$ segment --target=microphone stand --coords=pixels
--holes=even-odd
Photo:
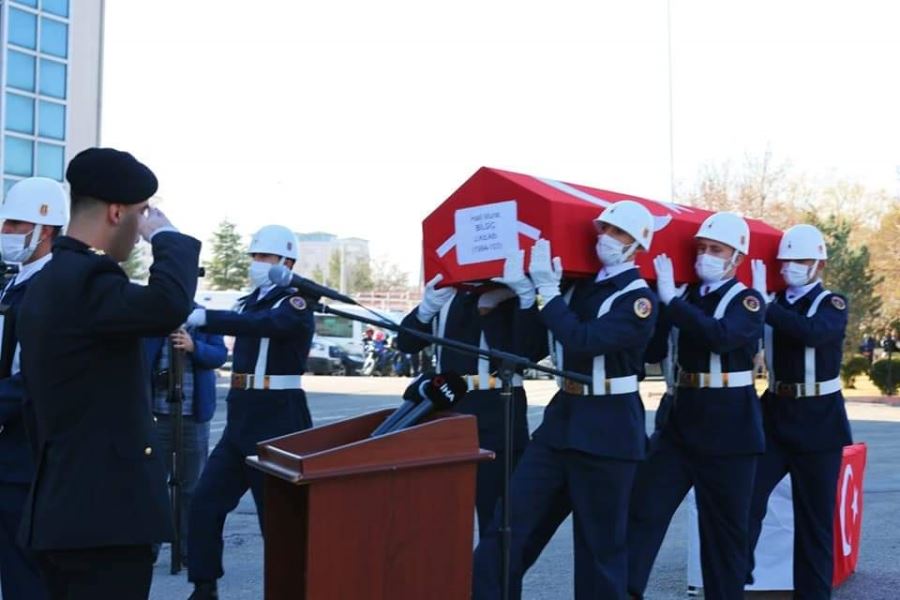
[[[454,340],[436,336],[384,320],[375,319],[338,310],[320,302],[318,298],[313,300],[312,304],[315,311],[326,313],[414,336],[433,344],[453,349],[465,353],[499,361],[500,365],[498,373],[502,383],[500,396],[503,404],[504,420],[504,460],[503,471],[504,475],[501,498],[501,600],[509,600],[511,552],[510,495],[510,483],[513,451],[512,426],[514,422],[513,379],[517,367],[524,367],[586,384],[592,386],[592,378],[583,374],[546,367],[518,355],[493,349],[486,349]]]

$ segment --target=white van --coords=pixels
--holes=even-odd
[[[316,332],[317,338],[340,345],[352,356],[362,357],[364,351],[362,342],[363,334],[368,325],[348,318],[327,313],[320,313],[315,313]],[[336,310],[354,315],[358,315],[373,319],[378,319],[375,315],[358,306],[341,304],[329,305]],[[394,323],[399,323],[404,315],[394,312],[378,311]]]

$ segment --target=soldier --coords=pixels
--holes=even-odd
[[[2,596],[8,600],[38,600],[49,597],[35,558],[16,543],[15,534],[19,527],[23,508],[34,473],[34,466],[26,433],[25,417],[22,410],[23,394],[19,349],[15,333],[15,315],[30,281],[51,259],[52,244],[69,220],[69,201],[63,188],[53,179],[37,177],[20,181],[10,188],[0,208],[0,217],[3,221],[0,244],[4,261],[20,265],[18,273],[8,281],[0,299],[3,310],[0,340],[0,455],[0,579]]]
[[[767,507],[768,496],[787,472],[791,477],[794,512],[794,543],[793,576],[795,596],[799,598],[830,599],[833,571],[833,515],[843,446],[853,443],[841,389],[840,372],[843,342],[847,323],[847,302],[844,297],[824,289],[820,278],[828,255],[821,231],[810,225],[797,225],[786,231],[779,245],[778,258],[787,289],[776,296],[766,309],[765,348],[770,377],[769,388],[761,397],[766,438],[766,451],[759,461],[752,499],[750,522],[749,574],[753,569],[753,554]],[[753,261],[754,287],[766,297],[766,269],[763,261]]]
[[[263,474],[245,464],[246,457],[256,453],[256,444],[260,441],[311,427],[312,423],[300,377],[305,370],[315,326],[313,310],[294,288],[277,286],[269,281],[269,268],[277,264],[292,268],[297,258],[297,241],[293,231],[281,225],[269,225],[259,230],[253,237],[249,247],[251,262],[249,276],[253,291],[239,301],[235,311],[197,309],[189,316],[188,325],[200,327],[207,333],[235,336],[231,389],[228,395],[227,423],[221,439],[212,452],[197,487],[190,508],[188,539],[188,577],[196,585],[190,599],[201,600],[218,597],[216,581],[224,574],[222,563],[224,521],[249,487],[256,505],[260,526],[263,530]]]
[[[559,381],[560,389],[545,410],[544,418],[519,462],[511,482],[511,598],[521,597],[521,582],[539,531],[551,525],[554,530],[565,513],[574,512],[575,568],[575,598],[623,598],[626,586],[626,529],[628,502],[637,461],[643,459],[646,443],[643,406],[638,391],[638,376],[642,371],[644,350],[652,335],[656,316],[656,299],[633,262],[637,252],[650,250],[654,221],[648,209],[632,201],[619,201],[610,206],[594,221],[598,232],[596,251],[603,267],[595,280],[577,280],[561,295],[562,266],[558,257],[551,265],[549,241],[539,240],[532,250],[529,274],[544,302],[539,317],[553,338],[551,346],[558,367],[592,377],[592,386],[569,380]],[[479,600],[501,596],[499,511],[475,552],[474,597]]]
[[[436,289],[443,277],[439,274],[426,285],[421,304],[404,318],[402,326],[487,349],[491,348],[539,359],[546,355],[546,337],[526,339],[524,335],[535,329],[530,324],[538,318],[535,289],[523,270],[524,251],[518,251],[505,263],[504,276],[495,280],[504,286],[484,291],[478,288],[466,291],[448,287]],[[463,400],[454,407],[454,411],[477,416],[480,446],[496,453],[496,460],[481,463],[477,466],[476,507],[480,535],[486,530],[503,487],[504,443],[504,410],[500,394],[502,383],[497,374],[500,363],[438,346],[436,350],[436,371],[452,371],[466,378],[469,389]],[[513,466],[517,462],[528,441],[527,402],[520,367],[513,378],[513,397],[515,416],[513,427]],[[408,353],[418,353],[428,345],[426,341],[401,331],[397,339],[399,350]]]
[[[154,426],[144,373],[141,337],[166,335],[177,328],[190,313],[196,286],[200,241],[178,233],[162,213],[147,206],[158,185],[155,175],[130,154],[109,148],[90,148],[78,154],[69,164],[66,175],[71,187],[71,222],[66,236],[59,237],[53,245],[53,258],[30,283],[17,315],[25,393],[34,411],[33,445],[36,449],[36,475],[21,518],[20,543],[37,553],[52,597],[74,599],[147,598],[152,576],[152,544],[171,540],[173,531],[162,456],[154,444]],[[118,263],[127,259],[139,235],[152,244],[154,258],[147,287],[131,283]]]
[[[647,461],[640,465],[634,485],[628,523],[628,589],[633,598],[642,598],[653,563],[673,514],[692,485],[695,490],[698,508],[704,592],[706,599],[743,599],[748,533],[749,501],[758,455],[765,449],[759,405],[753,383],[753,360],[762,334],[763,304],[760,294],[735,280],[735,272],[749,250],[749,227],[740,216],[722,211],[707,218],[695,235],[697,254],[695,269],[701,283],[690,287],[685,298],[677,296],[672,262],[664,253],[654,260],[659,298],[664,305],[657,330],[645,360],[651,363],[664,359],[671,348],[676,352],[677,386],[669,405],[669,412]]]

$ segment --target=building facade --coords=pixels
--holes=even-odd
[[[99,143],[102,71],[103,0],[0,0],[0,121],[0,158],[4,193],[19,179],[32,176],[45,176],[64,182],[65,165],[77,152]]]

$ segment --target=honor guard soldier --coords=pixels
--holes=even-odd
[[[522,577],[528,566],[528,553],[536,532],[551,525],[554,530],[569,511],[574,512],[575,598],[624,598],[626,586],[626,528],[628,503],[637,462],[644,458],[646,443],[644,408],[637,389],[645,349],[653,334],[656,317],[656,298],[638,272],[633,259],[637,252],[650,250],[654,221],[648,209],[632,201],[620,201],[609,206],[594,222],[598,232],[596,250],[603,267],[595,280],[578,280],[561,295],[560,284],[563,272],[559,257],[551,263],[549,241],[539,240],[532,250],[529,273],[544,302],[540,317],[547,331],[557,367],[591,377],[592,385],[560,379],[560,389],[545,410],[544,417],[511,478],[511,507],[510,598],[520,598]],[[475,552],[474,597],[479,600],[499,598],[502,590],[500,514],[499,510]]]
[[[270,282],[268,272],[276,264],[292,268],[298,256],[296,236],[289,228],[279,225],[269,225],[259,230],[253,237],[248,251],[252,259],[249,269],[249,279],[254,291],[239,300],[236,309],[231,311],[197,309],[191,314],[187,325],[201,327],[206,333],[235,336],[231,385],[227,400],[227,424],[220,440],[212,452],[195,491],[190,510],[188,540],[188,575],[195,588],[191,598],[195,600],[217,598],[217,581],[223,574],[223,529],[226,517],[236,506],[249,486],[255,503],[261,529],[263,529],[263,474],[245,464],[246,457],[255,454],[257,442],[311,427],[312,423],[301,381],[315,328],[313,309],[294,288],[278,286]]]
[[[756,475],[750,518],[750,574],[753,568],[752,559],[771,491],[786,473],[791,477],[794,512],[793,581],[796,598],[830,599],[833,573],[833,516],[843,446],[853,443],[841,388],[840,372],[843,342],[848,319],[846,298],[824,289],[820,278],[828,255],[821,231],[810,225],[797,225],[787,230],[780,243],[777,257],[781,264],[781,274],[788,287],[767,306],[764,346],[770,378],[769,387],[761,399],[766,437],[766,452],[760,459]],[[753,261],[754,286],[766,295],[766,269],[763,261]]]
[[[61,185],[52,179],[37,177],[21,180],[11,187],[0,206],[0,219],[4,220],[0,234],[0,251],[5,262],[19,265],[18,273],[7,282],[0,297],[0,415],[0,534],[0,583],[2,587],[2,597],[8,600],[38,600],[49,597],[34,556],[17,545],[16,537],[29,487],[34,475],[34,466],[27,436],[23,406],[24,395],[20,365],[19,347],[15,333],[15,315],[23,299],[29,282],[52,258],[51,249],[53,242],[68,222],[69,200]]]
[[[762,334],[764,307],[761,295],[734,279],[735,271],[749,251],[749,228],[744,219],[734,213],[720,212],[705,219],[695,237],[697,253],[695,268],[700,284],[689,286],[686,297],[677,297],[672,262],[664,253],[654,260],[659,298],[664,305],[657,330],[645,361],[660,362],[671,348],[676,353],[677,385],[667,418],[646,462],[640,466],[635,482],[628,524],[629,593],[636,598],[642,597],[654,561],[673,514],[692,485],[695,489],[698,511],[704,597],[719,600],[742,599],[747,561],[749,503],[758,455],[765,449],[759,403],[753,384],[753,361]]]
[[[534,286],[524,273],[524,251],[518,251],[505,262],[504,277],[495,280],[505,286],[480,293],[479,289],[464,291],[448,287],[436,289],[443,276],[438,275],[426,285],[421,304],[404,318],[402,326],[486,349],[494,349],[539,359],[546,355],[546,339],[528,341],[522,336],[535,328],[528,323],[538,319]],[[469,390],[462,401],[454,407],[454,411],[477,416],[480,446],[496,453],[496,460],[479,463],[476,486],[476,507],[480,534],[484,533],[493,514],[495,505],[502,491],[504,472],[504,406],[500,395],[502,383],[497,373],[499,362],[436,346],[436,372],[452,371],[461,374],[467,382]],[[515,419],[513,430],[514,466],[528,442],[527,403],[520,367],[513,378],[513,396]],[[419,353],[429,342],[401,331],[396,339],[401,352]]]
[[[200,242],[177,232],[161,212],[148,206],[148,200],[158,189],[155,175],[129,153],[108,148],[90,148],[73,157],[66,172],[71,191],[71,220],[67,235],[59,237],[53,245],[53,258],[30,283],[18,311],[17,332],[21,346],[21,364],[26,397],[33,412],[32,446],[36,448],[36,475],[21,518],[20,543],[37,553],[51,597],[73,599],[148,598],[152,574],[152,544],[172,540],[173,527],[162,456],[154,444],[155,434],[143,363],[142,337],[167,335],[185,321],[192,308],[197,279]],[[119,264],[128,258],[139,235],[151,243],[154,257],[147,286],[132,284]]]

